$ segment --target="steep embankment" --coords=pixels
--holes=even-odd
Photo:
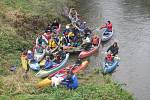
[[[104,77],[100,75],[97,78],[91,71],[91,75],[88,76],[81,74],[78,76],[81,80],[80,81],[80,86],[77,90],[73,91],[69,91],[65,89],[59,88],[57,89],[48,87],[42,90],[38,90],[34,88],[34,84],[40,80],[34,77],[33,73],[28,73],[29,79],[25,81],[22,77],[24,70],[20,66],[20,54],[22,49],[25,48],[29,49],[32,48],[32,41],[35,40],[36,34],[34,33],[43,31],[44,27],[46,27],[47,23],[56,18],[60,19],[61,23],[66,23],[66,19],[62,15],[64,7],[71,6],[75,5],[76,0],[0,0],[0,55],[0,99],[5,100],[26,100],[30,99],[51,100],[61,100],[65,99],[69,100],[71,99],[78,100],[76,99],[93,100],[118,100],[132,100],[132,96],[125,91],[121,89],[121,87],[113,82],[111,80],[108,76]],[[12,64],[17,66],[17,72],[13,73],[9,72],[9,68]]]

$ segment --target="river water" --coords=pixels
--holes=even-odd
[[[130,91],[139,100],[150,100],[150,43],[150,7],[147,5],[141,0],[81,0],[80,5],[80,11],[79,11],[84,20],[86,20],[89,26],[93,28],[98,26],[101,25],[108,20],[109,20],[113,23],[114,31],[115,32],[113,37],[109,42],[104,45],[102,49],[99,53],[97,58],[95,59],[94,57],[90,58],[93,65],[94,64],[99,65],[100,63],[100,59],[102,54],[104,54],[100,52],[105,52],[108,47],[115,41],[117,41],[119,45],[120,49],[119,51],[119,55],[121,59],[120,65],[117,69],[113,74],[113,79],[119,82],[120,83],[126,83],[127,85],[123,87]]]

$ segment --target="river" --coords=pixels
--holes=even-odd
[[[123,87],[133,93],[135,97],[139,100],[149,100],[150,98],[150,52],[150,27],[150,7],[147,5],[141,0],[81,0],[80,3],[80,11],[79,11],[84,20],[86,20],[89,26],[93,28],[98,26],[101,25],[108,20],[109,20],[113,23],[114,33],[115,31],[113,38],[107,43],[103,46],[103,47],[96,60],[92,57],[93,58],[90,58],[92,63],[95,64],[99,65],[101,61],[97,59],[99,58],[100,59],[102,54],[101,52],[105,52],[108,47],[115,41],[117,41],[119,45],[120,48],[119,53],[121,60],[120,64],[116,71],[112,75],[114,80],[118,81],[120,83],[126,83],[127,85]]]

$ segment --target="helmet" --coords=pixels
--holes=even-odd
[[[30,50],[29,49],[27,53],[30,54],[33,52]]]

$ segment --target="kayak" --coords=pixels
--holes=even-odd
[[[104,60],[103,67],[102,69],[104,74],[111,73],[115,70],[119,63],[120,59],[120,58],[116,56],[117,57],[114,57],[113,61],[108,63],[105,61]]]
[[[106,32],[106,27],[103,32],[101,38],[102,36],[101,41],[103,42],[108,41],[110,38],[111,40],[111,38],[113,35],[113,31],[111,32]]]
[[[36,88],[43,88],[52,84],[50,83],[52,82],[50,78],[54,76],[54,75],[58,76],[65,78],[66,76],[67,71],[66,68],[64,68],[52,74],[50,74],[48,78],[46,78],[34,86],[36,86]],[[81,65],[77,66],[73,69],[72,70],[73,73],[78,73],[85,68],[86,68],[89,62],[87,61],[83,61]],[[68,66],[67,69],[69,68],[73,68],[70,66]],[[58,75],[56,75],[56,74],[57,74]]]
[[[68,53],[77,53],[81,52],[82,48],[81,50],[81,46],[76,47],[70,46],[63,46],[64,51]]]
[[[97,46],[95,46],[92,48],[91,49],[91,50],[87,51],[83,50],[85,51],[81,51],[78,57],[78,58],[82,59],[90,56],[95,52],[97,51],[100,45],[100,39],[97,41],[99,41]]]
[[[66,58],[56,67],[50,69],[44,70],[40,70],[36,75],[36,77],[43,78],[49,75],[50,74],[51,74],[63,68],[67,62],[69,58],[69,53],[67,53],[66,56]]]
[[[25,58],[27,58],[25,54],[24,56],[22,53],[21,57],[21,61],[23,69],[27,70],[28,69],[27,65],[28,65],[27,59]]]
[[[42,53],[38,53],[35,48],[34,53],[34,59],[35,59],[39,62],[44,58],[46,51],[44,48]]]
[[[37,60],[33,60],[28,63],[31,69],[37,71],[41,70],[40,69],[40,65],[39,65]]]

